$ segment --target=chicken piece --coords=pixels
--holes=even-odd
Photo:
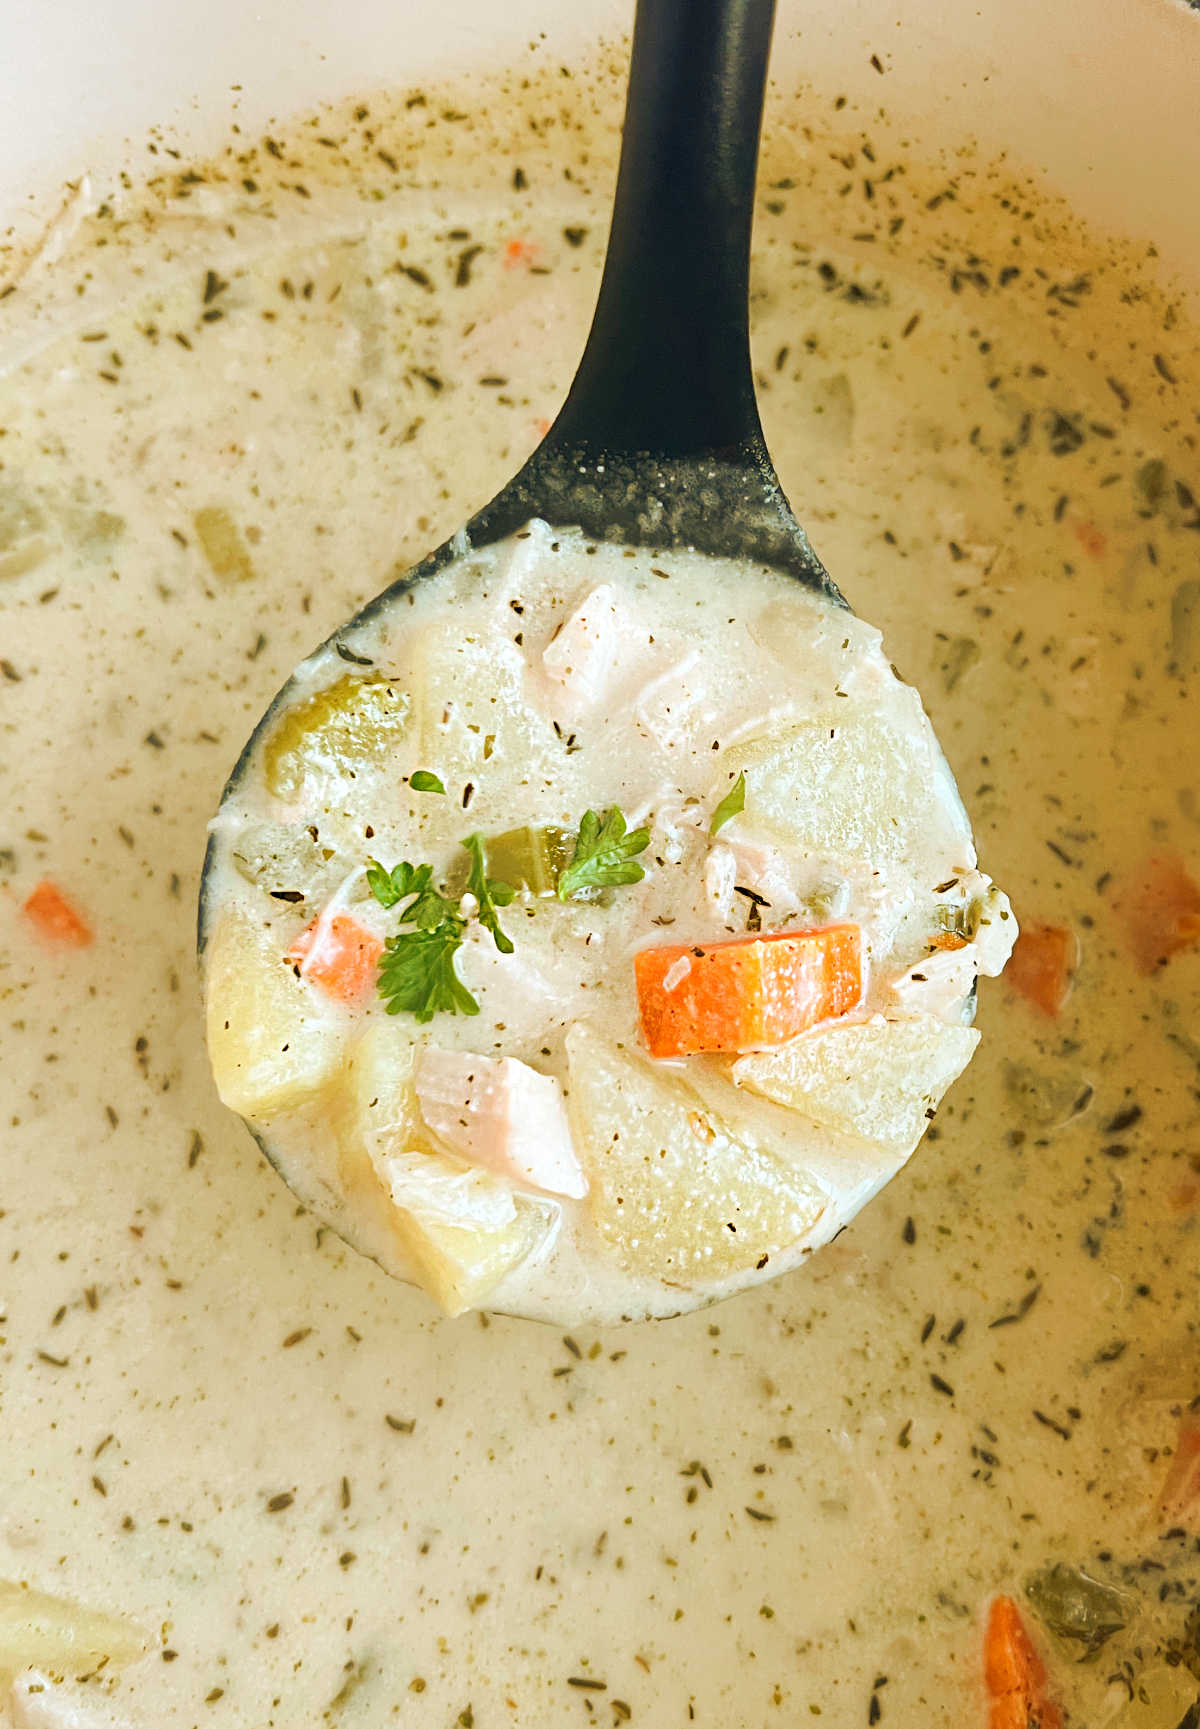
[[[970,944],[962,948],[934,952],[924,957],[889,984],[890,1003],[906,1015],[930,1014],[950,1022],[961,1022],[971,989],[977,975],[977,954]]]
[[[982,872],[964,872],[936,907],[944,926],[930,938],[929,952],[889,983],[889,1003],[905,1014],[929,1013],[953,1023],[971,1018],[970,993],[978,975],[998,976],[1009,959],[1019,930],[1008,899]]]
[[[412,1271],[410,1276],[451,1316],[482,1305],[504,1279],[552,1238],[554,1223],[547,1205],[515,1193],[508,1182],[436,1151],[420,1118],[413,1078],[415,1049],[405,1029],[390,1020],[370,1026],[351,1052],[343,1072],[343,1092],[338,1104],[341,1180],[357,1206],[386,1207],[387,1223]]]
[[[611,694],[615,682],[629,670],[630,662],[645,640],[611,585],[603,584],[592,591],[562,624],[541,655],[543,667],[554,688],[552,704],[563,719],[574,720]]]
[[[703,876],[703,898],[706,909],[722,920],[728,919],[731,911],[734,889],[738,879],[737,861],[733,849],[719,842],[711,848],[705,860]]]
[[[572,1142],[560,1083],[514,1058],[491,1059],[467,1052],[425,1048],[418,1055],[415,1068],[416,1091],[424,1123],[454,1152],[467,1161],[517,1183],[576,1199],[586,1194],[587,1184]]]

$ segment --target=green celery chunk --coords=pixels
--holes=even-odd
[[[507,884],[519,893],[525,891],[541,897],[554,895],[560,873],[570,864],[574,855],[575,837],[571,831],[554,826],[538,827],[522,826],[485,839],[487,876]],[[447,875],[446,892],[453,899],[466,891],[471,859],[465,854],[454,860]]]
[[[312,796],[368,767],[382,767],[404,739],[411,707],[409,696],[381,674],[362,676],[348,674],[286,710],[265,743],[263,757],[267,790],[284,801],[295,801],[306,795]]]
[[[1126,1594],[1094,1578],[1079,1568],[1060,1562],[1037,1571],[1025,1581],[1026,1594],[1041,1618],[1056,1638],[1067,1645],[1074,1645],[1081,1660],[1098,1652],[1108,1639],[1125,1627],[1132,1617],[1134,1605]]]

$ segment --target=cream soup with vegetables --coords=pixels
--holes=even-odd
[[[355,632],[304,668],[308,686],[267,731],[219,823],[221,908],[290,950],[328,908],[387,940],[417,928],[364,874],[434,866],[466,929],[454,960],[479,1013],[417,1021],[379,998],[342,1008],[268,956],[346,1040],[445,1053],[425,1078],[425,1106],[456,1133],[459,1053],[525,1066],[561,1092],[587,1187],[581,1197],[468,1167],[465,1180],[543,1234],[503,1277],[545,1280],[589,1231],[590,1264],[631,1280],[575,1138],[567,1022],[648,1085],[700,1091],[697,1112],[783,1119],[830,1211],[865,1192],[904,1165],[803,1269],[661,1326],[564,1328],[480,1312],[448,1320],[326,1224],[336,1200],[299,1155],[333,1145],[254,1121],[312,1206],[281,1181],[218,1100],[195,977],[195,905],[206,830],[242,743],[285,680],[319,643],[493,495],[555,414],[585,335],[610,201],[624,65],[563,78],[556,59],[502,82],[372,97],[312,121],[242,131],[218,161],[189,164],[152,143],[151,186],[79,184],[37,255],[0,264],[0,1692],[20,1725],[987,1725],[991,1714],[1092,1729],[1177,1729],[1199,1692],[1200,805],[1191,742],[1198,736],[1198,334],[1150,259],[1087,234],[1059,206],[968,156],[938,164],[836,93],[775,91],[765,131],[753,329],[769,444],[800,518],[887,656],[920,692],[971,815],[982,863],[1011,896],[1022,934],[1001,979],[979,988],[980,1044],[915,1151],[882,1145],[883,1118],[826,1126],[817,1150],[862,1158],[863,1192],[812,1160],[817,1119],[730,1080],[739,1063],[771,1075],[780,1051],[650,1057],[637,1018],[635,957],[680,942],[685,911],[707,944],[857,923],[882,949],[865,970],[856,1038],[928,1014],[939,1037],[969,1038],[963,980],[901,1006],[886,998],[941,925],[962,817],[932,775],[919,808],[940,827],[914,870],[900,923],[855,872],[800,877],[795,901],[740,874],[805,849],[747,825],[763,788],[724,723],[670,801],[657,743],[587,769],[598,731],[552,709],[552,627],[598,590],[680,631],[687,569],[539,541],[539,595],[559,592],[517,645],[508,600],[503,657],[583,751],[563,761],[563,797],[533,804],[524,786],[492,804],[482,775],[398,741],[387,819],[280,839],[312,795],[303,740],[343,679],[365,681],[385,726],[388,679],[405,671]],[[794,588],[754,574],[726,609],[756,670],[809,703],[804,666],[749,628],[767,604],[828,621]],[[651,835],[597,901],[557,895],[585,819]],[[488,845],[485,875],[516,888],[495,920],[512,948],[462,905],[477,833]],[[552,931],[604,919],[615,932],[596,968],[554,967]],[[486,1068],[495,1123],[521,1094],[552,1121],[555,1096],[510,1067]],[[521,547],[494,550],[474,566],[472,600],[499,592]],[[567,999],[553,1016],[506,969],[536,966]],[[745,766],[744,810],[708,832]],[[685,1307],[679,1292],[643,1285],[642,1307]],[[835,615],[878,670],[868,626]],[[337,1221],[365,1243],[370,1202]]]
[[[787,578],[686,553],[638,552],[533,523],[511,541],[461,558],[370,611],[302,667],[259,732],[218,816],[206,902],[208,1039],[220,1094],[252,1123],[294,1187],[390,1269],[417,1280],[451,1313],[484,1304],[572,1323],[674,1313],[788,1269],[836,1233],[909,1154],[980,1036],[969,1027],[978,971],[999,972],[1017,933],[1007,902],[979,872],[961,801],[918,699],[889,669],[875,630]]]

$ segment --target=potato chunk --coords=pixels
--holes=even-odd
[[[811,723],[727,752],[721,766],[726,771],[712,797],[715,805],[740,770],[746,775],[744,813],[738,821],[791,847],[869,861],[875,867],[889,863],[938,869],[947,856],[965,868],[975,862],[969,827],[953,779],[930,728],[917,709],[912,726],[900,731],[874,716],[860,716],[833,723]]]
[[[925,1131],[932,1111],[971,1057],[981,1035],[971,1027],[950,1024],[931,1014],[918,1014],[904,1019],[842,1022],[804,1034],[776,1050],[743,1056],[732,1067],[734,1083],[804,1114],[825,1127],[886,1146],[911,1152]]]
[[[369,767],[379,769],[398,748],[408,729],[411,699],[398,685],[379,674],[349,674],[286,709],[268,736],[262,754],[267,788],[274,796],[289,803],[316,796]],[[405,766],[396,760],[396,783],[400,782]]]
[[[809,1232],[825,1208],[826,1196],[803,1172],[780,1161],[766,1148],[734,1136],[712,1109],[680,1082],[652,1071],[644,1062],[605,1043],[587,1025],[575,1024],[566,1035],[570,1069],[570,1106],[578,1145],[590,1182],[589,1202],[595,1226],[628,1271],[683,1285],[718,1279],[757,1268],[763,1260],[793,1246]]]
[[[543,818],[575,822],[582,807],[566,735],[556,732],[551,718],[527,696],[527,669],[523,654],[508,638],[491,635],[464,635],[460,625],[450,622],[427,627],[414,660],[422,762],[437,771],[455,796],[468,781],[476,788],[472,816],[488,811],[492,786],[505,787],[504,799],[495,809],[511,820],[515,786],[525,790],[520,801]]]
[[[283,940],[243,911],[227,912],[209,938],[206,954],[207,989],[206,1014],[208,1048],[221,1101],[243,1116],[264,1122],[309,1102],[332,1080],[342,1056],[343,1033],[335,1011],[283,961]]]
[[[392,1227],[419,1284],[452,1316],[482,1303],[501,1281],[551,1234],[553,1212],[518,1194],[503,1180],[450,1158],[436,1148],[420,1115],[413,1080],[415,1049],[405,1029],[389,1021],[368,1028],[355,1047],[346,1066],[340,1124],[343,1147],[343,1176],[364,1180],[363,1161],[367,1162],[392,1205]]]
[[[85,1673],[104,1659],[114,1665],[126,1664],[144,1653],[147,1642],[138,1629],[126,1618],[91,1609],[63,1598],[0,1580],[0,1682],[10,1683],[16,1674],[29,1667],[38,1667],[57,1677]]]

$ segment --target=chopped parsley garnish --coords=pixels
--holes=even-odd
[[[444,784],[438,776],[429,770],[421,769],[416,771],[411,775],[409,783],[413,791],[440,794],[444,795],[446,791]]]
[[[730,789],[714,810],[709,827],[709,835],[714,837],[726,823],[743,811],[745,802],[745,773],[743,769],[738,775]]]
[[[401,916],[403,922],[410,922],[425,930],[434,929],[447,918],[458,916],[455,903],[440,893],[432,884],[433,869],[429,864],[414,866],[406,862],[398,863],[390,873],[377,861],[372,859],[367,866],[367,883],[376,901],[387,910],[412,897],[412,904]]]
[[[491,932],[497,949],[504,954],[512,953],[514,945],[500,926],[497,908],[509,905],[515,897],[515,890],[504,881],[488,878],[486,874],[486,844],[483,836],[476,832],[461,843],[472,859],[466,890],[476,899],[480,923]]]
[[[625,819],[619,808],[611,807],[602,820],[595,811],[587,810],[580,824],[572,861],[560,874],[556,890],[559,900],[566,901],[588,890],[637,883],[645,877],[645,870],[633,857],[647,848],[650,838],[650,830],[644,827],[627,834]]]
[[[376,984],[389,1014],[410,1013],[423,1024],[442,1012],[474,1016],[481,1006],[458,975],[454,960],[463,943],[468,924],[458,902],[434,886],[432,865],[402,861],[389,870],[376,859],[367,861],[366,878],[372,897],[388,912],[397,909],[401,925],[409,927],[385,939]],[[614,806],[601,817],[589,810],[580,823],[572,860],[558,877],[556,893],[563,902],[606,887],[639,882],[646,873],[634,856],[647,848],[651,833],[646,827],[628,834],[623,813]],[[487,876],[487,839],[477,832],[460,843],[471,859],[464,891],[474,899],[478,921],[491,935],[497,949],[507,956],[515,946],[500,924],[499,909],[513,903],[517,891],[505,881]]]
[[[387,939],[379,965],[378,989],[389,1014],[411,1012],[419,1023],[429,1022],[438,1012],[475,1016],[480,1005],[455,972],[455,957],[461,945],[465,923],[455,915],[432,929],[415,929]]]
[[[455,972],[455,957],[462,944],[466,924],[454,903],[433,887],[431,866],[400,862],[389,872],[374,859],[367,866],[367,882],[375,899],[388,910],[407,902],[400,914],[401,923],[414,926],[386,939],[379,965],[378,989],[390,1015],[409,1011],[422,1024],[440,1012],[477,1015],[479,1004]]]

